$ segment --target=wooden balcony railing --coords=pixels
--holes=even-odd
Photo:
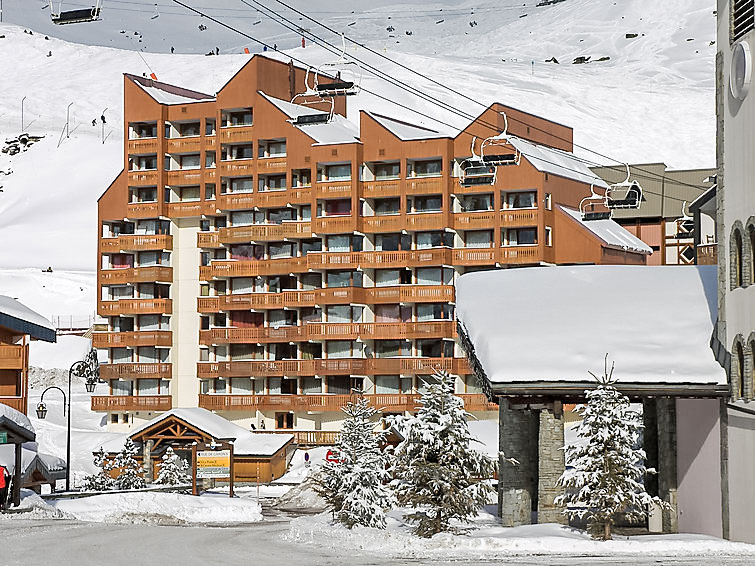
[[[217,208],[224,210],[237,210],[250,209],[255,207],[264,208],[279,208],[287,206],[289,204],[305,204],[311,202],[311,188],[297,188],[288,190],[242,193],[227,193],[218,196],[217,203]]]
[[[382,198],[399,196],[401,193],[401,188],[402,182],[399,178],[395,180],[367,181],[362,183],[362,196],[365,198]]]
[[[221,176],[252,176],[255,171],[255,164],[253,159],[241,159],[237,160],[220,161],[220,171]]]
[[[298,326],[281,326],[279,327],[239,328],[216,328],[208,330],[200,330],[199,343],[204,345],[246,343],[256,343],[285,342],[306,340],[306,327]]]
[[[216,134],[205,136],[205,151],[215,151],[217,146]]]
[[[312,219],[312,232],[320,234],[336,234],[352,232],[357,229],[357,217],[351,216],[329,216],[325,217],[320,217]]]
[[[0,369],[5,370],[20,370],[24,368],[25,364],[25,346],[21,345],[0,345]]]
[[[249,125],[250,126],[233,126],[220,128],[218,132],[220,140],[223,142],[237,142],[246,141],[251,142],[253,138],[253,126]]]
[[[220,243],[219,233],[216,231],[212,232],[197,232],[197,247],[204,248],[219,248],[223,246]]]
[[[129,186],[157,186],[159,179],[159,174],[158,170],[140,170],[136,171],[128,171],[128,182]]]
[[[502,227],[536,226],[539,221],[539,211],[536,209],[508,209],[500,212],[501,224]]]
[[[377,304],[407,302],[445,302],[454,301],[454,287],[450,285],[403,285],[401,286],[366,288],[364,290],[365,299],[366,304]]]
[[[295,258],[286,258],[270,260],[248,261],[213,261],[210,266],[200,266],[200,281],[208,281],[215,277],[253,277],[263,275],[274,275],[284,273],[302,273],[307,271],[306,261],[306,257],[299,257]]]
[[[223,228],[218,231],[218,238],[221,243],[246,243],[254,241],[275,241],[290,238],[310,238],[312,235],[310,222],[285,222],[281,224],[257,225],[251,225]]]
[[[493,265],[499,261],[499,250],[496,248],[465,248],[463,249],[453,249],[452,260],[453,265],[460,265],[464,266],[473,265]]]
[[[158,153],[158,138],[145,138],[131,139],[127,140],[128,154],[154,154]]]
[[[717,265],[717,253],[718,243],[713,243],[711,244],[701,244],[697,246],[697,264],[702,265]]]
[[[104,380],[121,378],[126,379],[153,378],[171,378],[172,374],[172,364],[168,363],[110,363],[110,364],[100,364],[100,377]]]
[[[22,413],[26,415],[27,409],[27,399],[24,397],[0,397],[0,404],[5,405]]]
[[[91,411],[169,411],[172,407],[172,397],[169,395],[146,395],[142,396],[91,396]]]
[[[202,179],[202,170],[198,168],[194,169],[172,170],[166,171],[166,184],[178,186],[185,185],[198,185]]]
[[[316,289],[316,305],[347,304],[365,304],[365,289],[356,287],[334,287],[330,288]]]
[[[458,230],[471,230],[488,228],[492,228],[498,226],[499,213],[492,211],[477,212],[457,213],[453,214],[453,227]]]
[[[198,312],[218,312],[222,310],[276,309],[291,307],[308,307],[317,305],[317,291],[285,291],[277,293],[265,293],[231,294],[214,297],[198,297]]]
[[[110,285],[127,283],[148,282],[172,282],[173,276],[173,272],[172,267],[164,266],[150,266],[148,267],[143,267],[116,269],[104,269],[99,271],[99,282],[103,285]]]
[[[204,178],[205,182],[216,183],[217,181],[217,170],[214,165],[204,169]],[[208,148],[207,151],[211,151],[211,148]]]
[[[425,194],[443,194],[448,186],[448,180],[444,177],[438,176],[440,177],[418,178],[410,178],[405,180],[406,193],[410,195]]]
[[[501,263],[517,264],[538,263],[541,258],[541,254],[539,246],[535,245],[529,246],[524,245],[522,246],[516,246],[502,247],[500,253]]]
[[[434,248],[425,250],[397,251],[351,252],[335,253],[327,252],[306,254],[308,269],[336,269],[379,268],[446,265],[450,265],[451,253],[450,248]]]
[[[203,395],[199,394],[199,407],[216,411],[268,411],[291,411],[340,412],[341,408],[357,398],[352,395],[334,395],[322,394],[300,395]],[[415,394],[367,394],[363,396],[373,406],[391,412],[416,412],[419,408],[421,395]],[[463,399],[466,411],[498,411],[498,405],[489,402],[483,394],[457,394]],[[311,433],[326,432],[337,437],[339,431],[296,431],[302,433]],[[295,431],[276,430],[277,433],[294,433]],[[310,444],[316,443],[308,439]]]
[[[428,375],[438,370],[442,370],[459,375],[471,373],[466,358],[338,358],[332,359],[289,360],[255,360],[220,362],[198,362],[197,367],[198,378],[239,377],[309,376],[316,375],[380,375],[407,374]]]
[[[161,215],[162,206],[157,202],[139,202],[135,203],[129,203],[127,206],[127,218],[131,219],[152,218],[156,218]]]
[[[168,235],[121,235],[117,237],[107,238],[101,238],[99,242],[101,253],[115,253],[135,251],[158,250],[172,250],[172,236]]]
[[[258,174],[275,173],[286,173],[287,163],[286,157],[270,157],[268,158],[259,158],[257,161]]]
[[[455,336],[455,323],[451,321],[430,321],[432,322],[360,323],[321,323],[311,322],[303,324],[305,340],[345,340],[398,339],[449,338]]]
[[[122,347],[155,346],[172,346],[172,335],[171,331],[164,330],[162,331],[145,331],[123,332],[95,332],[92,336],[92,347],[97,348]]]
[[[353,186],[352,181],[337,181],[335,182],[316,182],[313,192],[316,199],[323,198],[350,198],[353,191]]]
[[[402,214],[396,214],[392,215],[368,216],[359,218],[360,230],[365,233],[374,233],[399,232],[406,227],[406,216]]]
[[[170,138],[166,139],[166,149],[167,153],[180,153],[199,152],[201,147],[201,138],[198,136],[190,136],[192,137],[176,138]]]
[[[187,201],[168,203],[167,206],[168,216],[172,218],[195,217],[203,215],[215,215],[216,207],[215,201],[209,200],[211,201]]]
[[[120,314],[172,314],[172,299],[121,299],[117,301],[100,301],[98,311],[101,316],[116,316]]]
[[[447,217],[445,213],[441,212],[433,212],[431,213],[410,213],[405,216],[405,229],[417,231],[432,230],[442,230],[448,226]]]

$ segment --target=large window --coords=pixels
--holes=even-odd
[[[129,139],[153,138],[157,137],[157,122],[138,122],[129,124]]]
[[[376,216],[400,214],[400,198],[385,198],[383,199],[375,199],[374,204],[374,210]]]
[[[400,175],[400,162],[391,162],[387,163],[374,163],[374,175],[376,180],[381,180],[398,179]]]
[[[237,144],[235,145],[223,145],[221,148],[221,161],[233,160],[250,159],[253,157],[252,144]]]
[[[238,192],[253,192],[253,181],[252,177],[241,177],[239,178],[230,178],[228,181],[228,186],[231,192],[235,193]]]
[[[467,248],[488,248],[492,246],[492,231],[488,230],[480,230],[478,231],[467,231],[465,234],[465,243]]]
[[[524,245],[537,245],[537,228],[516,228],[514,229],[504,229],[503,245],[513,246]]]
[[[470,195],[460,197],[460,204],[462,212],[467,212],[488,211],[493,210],[493,196],[491,192],[490,194]]]
[[[536,191],[525,191],[521,192],[503,192],[501,202],[504,204],[505,208],[513,209],[532,208],[536,207]]]
[[[409,356],[411,355],[411,343],[406,340],[374,340],[374,346],[375,356],[379,358]]]
[[[258,140],[258,158],[282,157],[286,156],[286,139],[281,139],[277,140]]]
[[[442,195],[428,195],[426,196],[420,196],[410,197],[409,202],[409,212],[440,212],[442,209]]]
[[[152,170],[156,170],[158,164],[157,155],[139,155],[129,156],[129,170],[133,171]]]
[[[407,176],[410,177],[421,177],[438,176],[442,174],[442,159],[432,159],[430,160],[426,160],[408,161]]]
[[[253,124],[253,114],[251,108],[246,108],[244,109],[236,109],[223,111],[221,117],[223,127],[248,126]]]
[[[438,231],[431,232],[416,232],[416,249],[425,249],[444,246],[449,247],[453,247],[453,233]]]

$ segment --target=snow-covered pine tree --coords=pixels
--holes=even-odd
[[[99,472],[85,477],[81,488],[82,491],[106,491],[113,488],[115,481],[111,476],[110,472],[113,468],[113,464],[104,451],[103,446],[94,454],[94,465],[99,468]]]
[[[132,489],[140,489],[145,487],[146,483],[142,475],[142,469],[135,457],[138,451],[135,445],[131,439],[127,438],[124,444],[124,448],[118,455],[115,460],[115,468],[120,468],[120,472],[115,481],[115,485],[117,489],[125,490]]]
[[[176,454],[170,446],[169,446],[162,458],[162,461],[156,483],[168,485],[177,485],[189,482],[191,478],[187,472],[189,466],[187,461]]]
[[[422,406],[416,417],[403,420],[402,429],[405,438],[396,450],[395,483],[399,503],[415,510],[404,517],[415,525],[414,530],[419,536],[430,537],[439,532],[451,530],[451,520],[465,520],[473,517],[488,500],[494,490],[487,478],[492,478],[495,468],[495,460],[470,447],[475,440],[470,433],[467,420],[470,414],[464,410],[463,399],[453,395],[453,379],[445,372],[437,371],[434,376],[434,382],[427,382],[427,392],[422,395],[420,402]]]
[[[577,429],[577,437],[584,440],[566,447],[566,460],[569,467],[557,481],[567,492],[556,499],[556,504],[567,506],[564,512],[570,516],[587,518],[589,530],[594,538],[611,539],[612,526],[619,515],[633,521],[640,520],[647,516],[648,504],[653,502],[665,508],[668,504],[647,493],[642,481],[645,475],[656,471],[645,467],[646,453],[637,446],[640,432],[643,427],[641,415],[630,407],[629,399],[614,387],[613,366],[608,371],[606,355],[604,375],[599,378],[590,372],[597,382],[597,388],[585,392],[588,404],[577,406],[576,411],[583,418]]]
[[[326,462],[315,479],[318,486],[318,491],[326,500],[332,508],[334,516],[338,521],[350,528],[356,525],[378,528],[386,528],[385,510],[393,506],[395,501],[388,484],[390,477],[387,458],[380,448],[382,435],[374,433],[375,422],[370,419],[378,412],[366,399],[361,398],[354,402],[349,402],[342,410],[346,415],[337,448],[339,462]]]

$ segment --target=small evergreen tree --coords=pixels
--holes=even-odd
[[[646,492],[642,481],[645,475],[656,471],[645,467],[646,453],[637,446],[642,427],[642,415],[631,409],[629,399],[614,387],[613,366],[608,372],[606,355],[604,375],[599,378],[590,372],[597,382],[597,389],[586,391],[587,404],[578,406],[575,411],[583,418],[577,429],[577,436],[587,442],[566,446],[566,459],[573,469],[567,469],[557,482],[566,489],[566,493],[556,498],[556,504],[575,507],[563,512],[573,517],[588,518],[588,529],[595,538],[611,539],[611,527],[620,515],[632,521],[641,520],[647,516],[647,505],[653,502],[666,509],[669,505]]]
[[[177,485],[189,482],[191,478],[187,472],[189,465],[187,461],[176,454],[170,446],[169,446],[162,458],[162,461],[156,483],[168,485]]]
[[[395,483],[399,503],[415,509],[404,517],[415,524],[415,533],[423,537],[430,537],[439,532],[451,530],[451,520],[466,520],[474,516],[488,501],[494,490],[487,479],[492,477],[495,469],[495,461],[488,456],[471,448],[471,442],[476,441],[470,433],[467,420],[470,415],[464,409],[463,399],[453,395],[453,380],[446,372],[435,372],[435,383],[427,383],[427,392],[422,395],[420,402],[422,406],[416,416],[403,421],[404,441],[396,448]]]
[[[326,462],[315,478],[317,490],[326,500],[331,507],[335,518],[349,528],[358,525],[382,529],[386,527],[385,510],[394,505],[394,497],[388,485],[390,478],[387,457],[381,450],[380,445],[383,439],[381,434],[374,434],[374,423],[371,419],[377,412],[366,399],[360,398],[355,403],[349,402],[342,410],[346,416],[337,449],[338,462]]]
[[[112,460],[108,458],[102,446],[94,455],[94,465],[99,468],[99,472],[85,477],[82,486],[82,491],[106,491],[113,488],[115,481],[109,473],[113,468],[113,464]]]
[[[121,490],[136,489],[140,489],[145,487],[146,483],[142,475],[142,469],[136,460],[137,449],[131,438],[127,437],[123,449],[118,455],[115,460],[115,468],[119,468],[120,472],[115,481],[116,488]]]

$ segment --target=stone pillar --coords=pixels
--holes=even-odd
[[[520,464],[507,463],[501,456],[499,464],[499,491],[498,512],[502,526],[516,526],[532,523],[533,501],[537,501],[537,437],[538,423],[534,412],[527,410],[519,410],[511,408],[509,401],[502,398],[499,404],[499,449],[506,457],[516,459]]]
[[[677,480],[677,456],[676,433],[676,401],[672,398],[661,398],[656,401],[657,411],[658,447],[658,496],[671,505],[672,509],[663,511],[663,533],[678,533]]]
[[[154,480],[153,468],[151,458],[151,453],[153,445],[153,440],[147,440],[143,445],[143,467],[145,475],[144,476],[146,483],[152,483]]]
[[[554,499],[565,492],[563,488],[557,485],[557,481],[565,469],[564,438],[564,416],[561,402],[553,402],[553,407],[544,408],[539,411],[538,456],[538,498],[537,503],[538,523],[553,523],[568,524],[568,519],[561,506],[555,505]]]

